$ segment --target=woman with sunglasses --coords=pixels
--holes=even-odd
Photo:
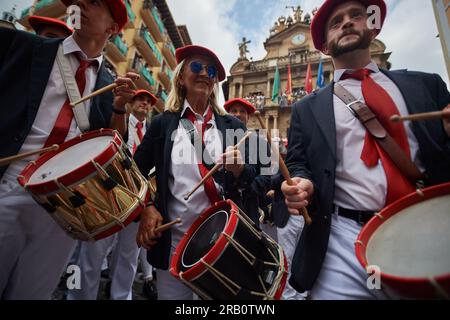
[[[192,45],[177,49],[176,56],[178,65],[174,72],[171,89],[164,113],[155,117],[141,144],[135,154],[134,158],[143,175],[147,176],[151,168],[155,167],[158,193],[155,203],[150,202],[142,214],[137,239],[137,244],[149,249],[148,260],[157,270],[157,282],[158,298],[164,300],[192,300],[194,296],[193,292],[181,282],[170,275],[168,269],[172,253],[184,234],[203,211],[222,198],[230,198],[240,205],[240,190],[247,187],[255,177],[255,167],[247,164],[248,155],[230,147],[245,133],[246,129],[242,122],[227,114],[217,103],[219,82],[225,79],[225,70],[216,55],[210,50],[200,46]],[[214,164],[210,162],[223,161],[224,165],[223,169],[209,179],[186,201],[184,197],[205,175]],[[159,234],[154,232],[156,227],[173,220],[178,217],[182,218],[182,223],[173,227],[169,230]],[[196,141],[202,141],[199,148],[194,148]],[[235,135],[233,139],[226,139],[231,136]]]

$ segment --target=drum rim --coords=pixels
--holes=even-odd
[[[422,190],[424,197],[420,196],[417,192],[412,193],[404,197],[399,199],[393,203],[382,209],[379,213],[383,218],[381,218],[377,215],[370,219],[368,223],[363,227],[358,236],[355,245],[355,252],[358,260],[364,269],[367,270],[368,264],[366,253],[367,245],[371,238],[381,225],[402,210],[414,204],[421,202],[421,200],[426,200],[441,196],[450,194],[450,182],[426,188]],[[430,278],[422,277],[403,277],[380,272],[381,279],[385,279],[388,283],[397,283],[402,286],[406,284],[430,284]],[[433,276],[432,279],[439,282],[450,280],[450,273],[446,274]]]
[[[190,281],[195,279],[208,270],[205,265],[200,260],[191,267],[182,273],[179,268],[184,251],[191,237],[203,222],[213,214],[219,210],[223,210],[228,206],[230,207],[229,214],[229,219],[222,232],[226,233],[228,236],[232,237],[237,227],[238,221],[236,213],[238,209],[237,205],[232,200],[228,199],[217,202],[203,211],[203,212],[191,226],[180,241],[172,256],[170,266],[170,273],[176,278],[181,279],[180,274],[182,274],[184,280]],[[203,260],[212,266],[228,246],[228,241],[222,233],[218,238],[215,245],[203,256]]]
[[[60,145],[58,149],[44,154],[34,161],[29,163],[22,171],[18,177],[18,181],[21,186],[36,194],[43,195],[47,195],[58,191],[61,189],[55,184],[54,180],[32,184],[27,183],[36,170],[56,155],[73,146],[81,142],[89,140],[93,138],[104,136],[110,136],[113,138],[108,146],[93,159],[101,166],[103,166],[115,156],[119,152],[112,141],[116,142],[119,147],[122,145],[122,141],[116,131],[111,129],[100,129],[82,134],[67,141]],[[96,173],[97,171],[91,162],[87,162],[82,165],[66,173],[58,178],[58,182],[67,187],[69,187],[86,177]]]

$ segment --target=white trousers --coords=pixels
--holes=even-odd
[[[363,226],[350,219],[333,214],[327,253],[319,275],[310,293],[313,300],[344,300],[362,299],[366,300],[371,299],[386,299],[387,297],[381,290],[373,289],[369,289],[367,285],[368,275],[360,264],[355,254],[355,241]]]
[[[304,220],[303,216],[297,216],[291,215],[285,227],[283,228],[277,228],[278,243],[283,249],[285,255],[288,262],[288,280],[291,275],[291,267],[292,259],[294,255],[296,246],[302,232],[304,225]],[[283,300],[304,300],[308,294],[306,292],[302,293],[298,292],[290,286],[287,281],[282,297]]]
[[[49,215],[44,209],[39,206],[25,190],[12,179],[3,178],[0,182],[0,299],[50,299],[53,292],[56,288],[77,242],[68,236]]]
[[[77,263],[81,271],[81,289],[73,289],[68,291],[67,300],[96,300],[98,293],[103,261],[109,252],[109,248],[113,245],[116,236],[118,241],[113,248],[110,268],[111,286],[110,296],[112,300],[132,300],[132,287],[137,267],[137,262],[139,251],[136,242],[136,235],[139,224],[132,222],[126,228],[107,238],[99,240],[95,242],[82,242]]]
[[[148,262],[147,257],[147,250],[143,248],[141,248],[139,254],[140,265],[142,270],[143,276],[143,280],[152,280],[153,278],[153,269],[152,265]]]

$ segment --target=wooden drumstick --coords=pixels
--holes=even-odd
[[[178,218],[168,223],[162,225],[158,227],[153,231],[156,233],[163,232],[169,229],[176,224],[178,224],[182,222],[181,218]]]
[[[210,177],[216,172],[223,166],[223,163],[218,163],[214,165],[214,166],[202,179],[191,191],[184,196],[184,200],[188,200],[193,193]],[[235,149],[239,148],[240,145],[251,135],[251,131],[247,131],[247,132],[241,140],[235,145],[232,147]]]
[[[291,179],[289,171],[284,161],[279,153],[279,151],[275,149],[275,147],[272,143],[270,133],[265,127],[265,125],[262,119],[259,111],[255,111],[254,115],[255,115],[262,128],[263,129],[266,130],[266,134],[267,139],[271,147],[272,152],[276,154],[278,154],[280,170],[284,178],[287,182],[288,185],[293,186],[295,185],[295,182]],[[301,213],[305,219],[305,223],[309,225],[313,222],[312,221],[306,208],[302,208]]]
[[[56,150],[60,147],[56,144],[53,145],[45,148],[27,152],[13,156],[8,157],[0,159],[0,166],[8,165],[9,164],[15,161],[17,161],[28,157],[34,155]]]
[[[390,118],[392,122],[408,121],[412,121],[429,120],[435,119],[450,118],[450,111],[446,110],[444,111],[439,111],[423,113],[412,114],[406,116],[394,115]]]
[[[119,86],[118,85],[117,83],[113,83],[111,84],[106,86],[102,88],[97,90],[86,96],[81,98],[81,99],[70,104],[73,107],[96,96],[112,90]],[[136,85],[132,81],[133,90],[137,90],[138,89]]]

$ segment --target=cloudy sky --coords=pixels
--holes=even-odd
[[[239,55],[238,44],[244,36],[252,42],[248,45],[250,52],[249,56],[256,60],[263,58],[265,54],[263,43],[268,36],[270,28],[279,16],[291,14],[292,10],[285,7],[301,5],[304,12],[311,12],[313,8],[319,6],[324,0],[178,0],[167,0],[169,6],[177,24],[186,24],[192,39],[194,43],[206,46],[218,53],[228,71]],[[384,27],[378,38],[387,45],[387,51],[393,52],[390,59],[393,69],[406,69],[438,73],[449,84],[449,80],[446,70],[439,38],[432,7],[430,0],[386,0],[388,7],[388,16]],[[19,12],[31,4],[32,0],[0,0],[0,11],[9,10],[15,3]]]

